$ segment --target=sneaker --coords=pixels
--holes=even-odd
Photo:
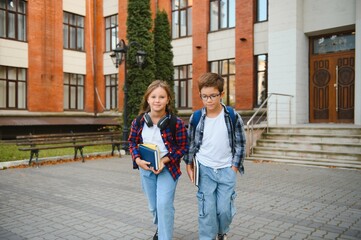
[[[216,238],[216,240],[227,240],[228,239],[226,234],[218,234]]]
[[[153,240],[158,240],[158,229],[157,229],[153,237]]]

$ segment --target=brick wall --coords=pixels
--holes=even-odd
[[[28,5],[28,39],[29,49],[28,88],[27,96],[28,98],[28,110],[31,112],[63,112],[63,38],[57,33],[62,32],[63,13],[61,1],[33,0]]]

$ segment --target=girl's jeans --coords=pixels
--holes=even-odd
[[[210,168],[200,164],[200,179],[199,188],[197,193],[198,203],[198,210],[199,214],[198,218],[199,236],[199,240],[214,240],[217,234],[224,234],[229,231],[229,227],[236,212],[234,204],[234,200],[236,196],[235,190],[236,180],[236,172],[229,167],[218,169]]]
[[[143,191],[148,199],[148,204],[149,210],[153,216],[153,222],[157,225],[158,229],[158,240],[171,240],[173,235],[174,217],[175,210],[174,207],[174,200],[177,183],[172,177],[166,166],[160,174],[156,175],[153,172],[144,170],[140,168],[140,173]]]

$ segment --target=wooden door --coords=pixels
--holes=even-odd
[[[310,60],[310,123],[354,123],[354,93],[355,79],[354,66],[355,62],[354,51],[349,52],[312,56]]]

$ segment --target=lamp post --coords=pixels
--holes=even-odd
[[[118,66],[122,64],[122,63],[124,59],[124,77],[125,75],[124,84],[124,91],[123,124],[123,139],[124,143],[123,148],[127,153],[128,150],[128,144],[126,143],[128,138],[129,131],[127,122],[128,122],[127,104],[128,102],[128,93],[127,64],[128,51],[131,47],[135,46],[139,48],[140,46],[138,42],[133,41],[126,45],[124,40],[122,38],[117,45],[116,46],[116,47],[110,55],[111,58],[116,68],[118,68]],[[141,68],[144,62],[146,54],[147,53],[142,50],[137,50],[136,55],[136,59],[137,65]]]

